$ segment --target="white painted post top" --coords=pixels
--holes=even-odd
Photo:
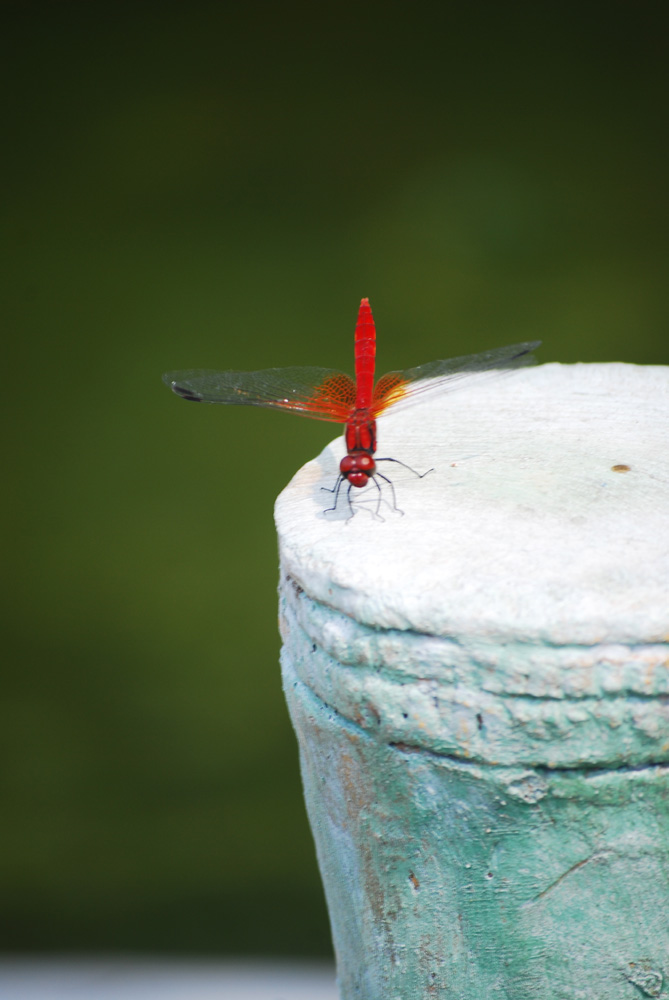
[[[377,490],[352,490],[355,514],[351,519],[343,494],[336,515],[323,515],[333,499],[321,487],[333,487],[344,446],[341,436],[297,473],[278,499],[275,510],[283,571],[312,599],[373,628],[409,630],[433,636],[552,644],[661,643],[669,642],[669,368],[610,363],[569,365],[551,364],[492,377],[474,375],[454,391],[437,394],[378,419],[378,456],[398,459],[420,472],[432,467],[434,471],[421,480],[392,462],[378,468],[393,481],[401,514],[391,511],[392,497],[386,486],[381,520],[374,518]]]

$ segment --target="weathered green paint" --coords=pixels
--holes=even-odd
[[[495,642],[474,637],[456,639],[397,630],[371,628],[306,596],[284,581],[282,604],[285,649],[302,679],[322,700],[386,741],[415,743],[429,750],[494,764],[538,763],[554,767],[615,766],[669,761],[669,646],[665,643],[640,644],[558,645],[534,642]]]
[[[669,655],[666,646],[578,648],[477,644],[468,649],[447,639],[372,629],[314,601],[285,579],[282,588],[283,673],[286,695],[299,742],[305,795],[330,911],[342,1000],[488,1000],[632,1000],[645,997],[669,998],[669,792],[667,690]]]

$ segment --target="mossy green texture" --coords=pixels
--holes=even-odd
[[[329,906],[342,1000],[488,1000],[632,1000],[645,997],[669,998],[669,767],[651,758],[666,753],[665,695],[649,695],[641,724],[635,728],[636,706],[625,715],[622,703],[642,701],[621,679],[609,694],[623,721],[594,710],[605,695],[584,689],[608,671],[596,663],[569,697],[534,695],[536,713],[524,720],[508,711],[494,737],[494,764],[486,750],[484,713],[474,742],[461,714],[451,712],[453,685],[462,687],[466,670],[463,651],[459,668],[452,645],[444,641],[441,666],[435,652],[431,670],[422,662],[445,734],[452,725],[450,748],[435,745],[436,725],[423,727],[419,711],[411,714],[411,645],[420,639],[406,633],[407,655],[403,668],[400,655],[384,672],[371,650],[402,642],[400,637],[367,628],[367,646],[359,626],[287,585],[282,592],[284,687],[299,744],[306,800]],[[563,726],[536,730],[536,720],[554,701],[563,704]],[[638,683],[638,673],[611,666],[611,674]],[[653,670],[654,683],[662,687],[668,657]],[[373,700],[373,679],[383,675],[387,683]],[[471,658],[472,678],[483,672],[480,656]],[[397,711],[405,726],[394,731],[389,721]],[[470,685],[471,710],[476,718],[475,684]],[[592,705],[581,713],[575,708],[590,697]],[[555,663],[554,650],[546,649],[546,661]],[[500,671],[509,662],[499,650]],[[507,736],[512,753],[501,754]],[[328,654],[338,649],[340,665]],[[603,739],[596,741],[598,717]],[[518,751],[519,764],[507,762]]]

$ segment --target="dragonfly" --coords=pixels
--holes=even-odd
[[[376,417],[387,411],[431,393],[448,390],[459,380],[473,373],[499,372],[535,363],[531,353],[541,341],[525,342],[448,360],[440,360],[401,371],[392,371],[375,380],[376,328],[368,298],[362,298],[354,331],[355,378],[335,369],[301,366],[248,371],[185,370],[166,373],[162,380],[175,393],[188,401],[218,404],[259,406],[291,412],[319,420],[345,424],[344,436],[347,453],[340,462],[338,478],[333,489],[322,487],[334,494],[334,504],[325,513],[336,510],[344,483],[350,514],[354,513],[351,497],[352,490],[365,488],[371,482],[378,490],[377,517],[381,503],[382,491],[379,479],[388,483],[392,492],[393,509],[402,513],[397,506],[392,481],[378,470],[379,462],[395,462],[422,479],[428,472],[420,474],[396,458],[376,457],[377,443]]]

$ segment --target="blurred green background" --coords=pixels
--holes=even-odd
[[[370,296],[377,320],[381,371],[539,337],[542,360],[668,363],[666,41],[663,4],[247,3],[5,3],[2,7],[2,275],[5,581],[1,712],[0,947],[6,950],[68,949],[328,955],[327,918],[300,790],[296,747],[279,686],[273,499],[298,467],[336,435],[336,427],[261,410],[188,406],[159,381],[162,371],[189,367],[252,368],[299,364],[351,368],[353,327],[360,296]]]

